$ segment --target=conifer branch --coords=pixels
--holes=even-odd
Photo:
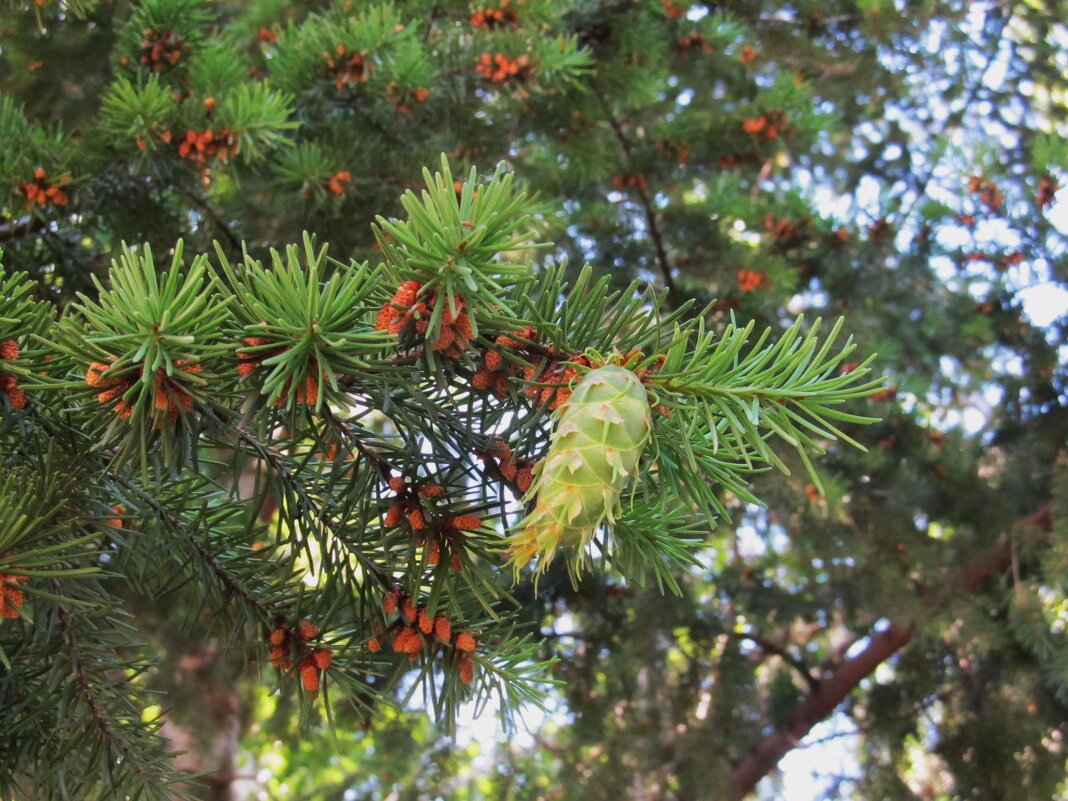
[[[374,576],[382,587],[390,591],[394,585],[394,581],[388,574],[366,557],[359,548],[353,549],[344,544],[338,524],[330,518],[325,509],[311,498],[305,487],[285,465],[281,456],[277,451],[262,442],[243,426],[235,425],[233,429],[240,439],[250,446],[263,458],[294,493],[308,512],[327,531],[334,535],[334,541],[356,556],[362,568]]]
[[[322,411],[323,416],[329,421],[336,431],[349,439],[360,454],[374,465],[380,476],[387,482],[393,475],[394,467],[386,458],[372,450],[364,443],[362,438],[346,423],[339,418],[330,406],[324,404]]]
[[[230,253],[235,255],[243,252],[243,244],[241,240],[215,210],[207,199],[203,198],[196,192],[185,187],[181,192],[192,204],[198,210],[213,223],[214,227],[222,233],[229,245]]]
[[[977,98],[980,92],[986,85],[986,78],[994,64],[998,63],[1001,43],[1015,12],[1015,2],[1010,2],[1005,5],[1004,16],[997,32],[994,36],[993,46],[984,48],[988,55],[979,76],[966,95],[959,111],[946,117],[937,136],[942,137],[948,132],[951,126],[958,125],[965,119],[968,111]],[[920,181],[909,204],[898,215],[898,226],[908,219],[926,195],[927,190],[937,171],[944,161],[940,158],[935,158]],[[1003,5],[999,3],[991,6],[991,13]]]
[[[266,604],[261,600],[236,577],[222,565],[215,553],[206,547],[172,511],[150,494],[143,491],[117,473],[109,473],[108,478],[136,495],[138,499],[150,507],[161,522],[186,541],[201,561],[215,576],[229,594],[238,596],[260,615],[262,621],[267,622],[272,619],[273,614]]]
[[[557,771],[564,794],[581,796],[567,773],[577,767],[608,795],[723,794],[732,767],[705,754],[736,755],[735,790],[754,785],[813,725],[854,702],[871,713],[851,735],[876,744],[922,711],[940,689],[950,698],[931,730],[963,740],[997,729],[1011,751],[1034,759],[983,759],[946,770],[963,794],[1003,780],[1054,795],[1064,766],[1039,741],[1068,693],[1068,650],[1052,618],[1063,604],[1063,530],[1049,537],[968,533],[1000,516],[1003,493],[1063,500],[1068,473],[1050,481],[1055,445],[1063,441],[1056,341],[1022,318],[1026,275],[1039,280],[1063,247],[1048,213],[1068,170],[1063,144],[1036,105],[1055,92],[1064,49],[1042,3],[892,10],[885,1],[794,14],[767,5],[695,8],[687,1],[417,0],[412,3],[274,5],[143,0],[129,14],[84,16],[99,0],[39,1],[33,15],[13,15],[4,51],[18,74],[0,103],[0,248],[37,283],[0,272],[0,798],[143,797],[171,801],[177,769],[160,746],[155,688],[167,693],[176,721],[200,706],[206,739],[254,751],[267,728],[240,725],[265,712],[253,682],[194,656],[176,627],[214,613],[228,663],[243,654],[278,668],[274,722],[283,727],[300,717],[279,769],[313,776],[325,762],[316,726],[341,729],[393,701],[423,700],[449,732],[468,705],[503,711],[550,701],[552,675],[573,681],[566,698],[590,722],[479,777],[497,797],[521,785],[523,770]],[[444,763],[386,746],[408,716],[382,716],[359,776],[454,784],[467,755],[450,752]],[[528,569],[513,591],[498,556],[503,545],[543,570],[554,550],[626,582],[588,585],[572,594],[545,578],[556,601],[538,597]],[[965,430],[939,430],[958,391],[1000,385],[1006,399],[986,428],[1002,427],[995,459]],[[849,316],[857,348],[796,319],[798,306]],[[969,652],[970,665],[896,658],[912,639]],[[819,658],[774,622],[830,617]],[[748,522],[768,535],[760,575],[745,567],[734,580]],[[862,183],[880,187],[883,216],[864,234]],[[871,374],[873,350],[898,373],[903,403]],[[73,68],[84,91],[52,104],[49,85]],[[898,700],[861,677],[892,661]],[[208,794],[233,794],[231,751]],[[618,625],[637,613],[649,642],[626,641]],[[860,794],[901,763],[863,766]],[[576,271],[537,254],[583,253],[592,263]],[[820,210],[836,191],[854,201],[834,222]],[[149,641],[174,673],[148,665],[133,639]],[[543,660],[605,632],[557,670]],[[158,253],[183,236],[171,269],[153,262],[148,241]],[[281,795],[316,793],[307,783],[270,779]],[[733,625],[708,628],[708,605],[730,609]],[[825,529],[779,532],[789,519],[825,520]],[[428,155],[452,154],[439,173],[418,178]],[[611,704],[613,693],[634,689],[653,703]],[[713,717],[695,740],[696,694]],[[829,454],[832,474],[824,486],[811,456]],[[890,226],[923,222],[911,245]],[[531,640],[513,633],[532,624],[551,633]],[[208,699],[224,695],[235,704],[216,716]],[[637,592],[652,577],[668,600]],[[766,703],[763,723],[752,719],[754,695]]]
[[[284,463],[282,455],[275,449],[263,442],[244,426],[234,424],[233,431],[237,436],[238,440],[250,446],[295,495],[303,506],[313,515],[315,519],[326,528],[330,528],[332,524],[325,512],[310,496],[303,484]]]
[[[131,709],[127,706],[116,720],[112,720],[105,709],[105,702],[90,676],[90,657],[84,653],[70,613],[62,600],[62,588],[59,582],[51,581],[51,588],[55,599],[56,621],[66,649],[66,654],[74,681],[93,726],[100,734],[106,755],[100,766],[113,784],[109,789],[114,792],[126,783],[119,771],[129,770],[136,779],[136,787],[130,789],[134,794],[152,798],[185,799],[187,795],[170,787],[177,778],[163,754],[153,753],[158,746],[158,736],[153,728],[148,729],[135,718],[130,718]],[[84,735],[79,735],[75,747],[86,748]],[[130,728],[134,739],[122,735],[123,728]],[[116,680],[124,684],[129,680],[124,677]]]
[[[84,701],[96,726],[110,746],[115,748],[126,757],[126,753],[107,718],[103,713],[89,679],[73,627],[67,613],[61,602],[56,604],[56,617],[67,647],[68,657]],[[59,583],[52,581],[52,591],[58,596],[62,592]]]

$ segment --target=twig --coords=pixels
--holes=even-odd
[[[434,28],[435,21],[441,14],[441,9],[438,3],[434,4],[427,17],[426,27],[424,31],[422,39],[424,44],[428,43]]]
[[[115,749],[124,765],[139,777],[140,782],[145,786],[159,783],[161,777],[149,775],[137,756],[125,745],[115,731],[110,721],[99,705],[73,625],[66,608],[62,603],[56,603],[56,618],[66,644],[69,658],[76,682],[95,725],[100,731],[109,748]],[[54,578],[51,582],[53,595],[62,597],[61,586]]]
[[[988,47],[980,47],[990,53],[978,79],[969,91],[959,112],[948,116],[940,131],[938,137],[944,135],[949,126],[957,123],[964,119],[969,108],[976,99],[980,90],[984,87],[987,74],[997,60],[1004,33],[1014,14],[1014,4],[1009,4],[1003,21],[994,39],[992,49]],[[912,199],[899,214],[895,227],[900,227],[912,214],[920,200],[924,197],[937,169],[941,163],[941,158],[933,162],[920,182]]]
[[[149,494],[144,492],[123,478],[114,473],[108,473],[109,478],[137,495],[145,503],[150,506],[159,518],[173,531],[187,541],[197,554],[216,576],[229,593],[237,595],[261,614],[264,619],[270,619],[273,615],[272,611],[221,564],[216,555],[197,539],[183,522],[165,506]]]
[[[221,230],[230,245],[233,254],[241,254],[243,250],[241,241],[228,225],[210,205],[207,201],[192,190],[182,189],[181,193],[191,201],[195,207],[207,216],[217,229]]]
[[[760,17],[753,22],[754,26],[770,26],[775,25],[799,27],[818,27],[825,28],[843,22],[853,22],[860,18],[860,14],[841,14],[823,19],[808,19],[804,18],[794,19],[779,17]]]
[[[672,305],[677,308],[681,305],[684,299],[681,295],[674,280],[663,239],[651,198],[646,187],[639,185],[635,189],[644,213],[650,238],[653,243],[657,262]],[[612,113],[603,97],[600,101],[605,108],[606,117],[628,160],[632,158],[632,146],[621,124]]]
[[[127,752],[114,732],[109,721],[100,709],[84,666],[84,662],[66,610],[62,604],[56,604],[57,620],[66,642],[70,659],[78,684],[94,722],[106,740],[121,751],[124,756]],[[60,595],[60,587],[58,582],[52,581],[52,590],[55,595]]]
[[[339,525],[331,520],[324,509],[311,498],[304,487],[286,467],[282,461],[282,457],[242,426],[235,426],[234,431],[240,440],[252,447],[274,470],[299,498],[301,502],[326,530],[333,534],[339,544],[343,544]],[[353,549],[343,546],[356,556],[361,566],[373,575],[384,588],[391,589],[394,585],[393,578],[372,562],[358,549]]]
[[[36,218],[29,215],[24,217],[0,224],[0,241],[6,241],[38,231],[43,230],[46,226],[46,220],[42,218]]]
[[[344,421],[340,420],[334,412],[328,405],[324,404],[322,410],[324,418],[330,422],[338,432],[347,437],[353,444],[357,451],[372,463],[384,480],[388,481],[393,475],[393,466],[386,458],[368,448],[359,436]]]
[[[750,191],[750,197],[755,198],[759,196],[761,184],[771,175],[774,168],[774,160],[768,158],[764,163],[759,173],[754,181]]]
[[[811,693],[819,689],[820,679],[813,675],[804,661],[793,656],[782,647],[758,634],[751,634],[747,633],[737,635],[740,639],[749,640],[765,651],[779,657],[793,668],[805,681]]]
[[[893,721],[898,722],[911,720],[918,714],[927,714],[931,707],[936,703],[944,701],[953,694],[948,688],[932,695],[925,696],[915,703],[900,711],[880,719],[884,722]],[[798,747],[805,749],[816,747],[823,744],[847,737],[854,737],[867,733],[874,728],[874,724],[858,725],[855,720],[851,729],[844,731],[836,731],[821,737],[805,741]]]

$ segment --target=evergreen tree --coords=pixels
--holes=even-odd
[[[847,720],[859,760],[825,790],[862,798],[1053,797],[1065,791],[1064,316],[1039,327],[1023,305],[1036,287],[1063,292],[1065,237],[1049,215],[1066,168],[1063,43],[1055,9],[1042,4],[561,2],[227,3],[155,0],[135,4],[45,1],[4,6],[0,57],[1,459],[0,772],[5,798],[239,796],[241,759],[274,765],[265,798],[414,796],[743,798],[823,719]],[[464,784],[475,766],[446,740],[466,702],[505,714],[545,702],[552,711],[531,748],[503,747],[501,769]]]

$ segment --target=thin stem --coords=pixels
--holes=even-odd
[[[811,387],[805,390],[775,389],[748,385],[737,387],[703,384],[705,385],[675,382],[670,380],[656,381],[668,391],[694,395],[743,397],[761,399],[774,399],[778,398],[795,399],[804,399],[813,393]]]
[[[980,90],[984,87],[988,72],[997,61],[1004,33],[1014,14],[1014,5],[1010,4],[1000,27],[994,38],[992,47],[983,47],[989,54],[978,79],[970,89],[958,113],[948,115],[938,136],[943,136],[950,126],[958,124],[964,119],[969,108],[976,99]],[[909,218],[921,199],[926,195],[927,189],[941,163],[941,158],[934,161],[921,180],[912,199],[899,214],[896,226],[899,227]]]
[[[819,684],[819,679],[813,675],[804,661],[795,657],[784,648],[758,634],[747,633],[738,635],[741,639],[751,641],[764,651],[775,655],[779,657],[796,671],[808,685],[810,691],[817,691]]]
[[[235,426],[234,431],[240,440],[252,447],[272,468],[275,472],[291,489],[298,497],[309,513],[313,515],[323,528],[333,534],[338,544],[343,544],[338,524],[331,520],[324,509],[312,499],[304,487],[284,464],[281,455],[262,442],[243,426]],[[346,550],[355,555],[362,568],[370,572],[385,589],[392,589],[394,582],[392,577],[372,562],[358,549],[352,549],[345,546]]]
[[[674,307],[678,308],[684,300],[678,289],[673,277],[663,238],[649,192],[646,186],[638,185],[635,190],[643,210],[650,238],[654,244],[655,257],[671,302]],[[606,117],[628,160],[632,157],[632,145],[621,124],[611,112],[603,96],[600,101],[605,108]]]
[[[348,438],[353,444],[357,451],[372,463],[384,480],[388,481],[393,476],[393,466],[386,458],[368,448],[362,440],[352,429],[349,425],[340,419],[328,405],[324,404],[322,411],[324,418],[340,433]]]
[[[46,226],[46,220],[42,218],[35,218],[28,215],[22,218],[4,222],[0,226],[0,242],[27,235],[31,233],[43,230]]]
[[[109,473],[109,478],[137,495],[141,501],[151,507],[161,521],[187,541],[192,548],[230,594],[236,594],[259,613],[266,620],[270,620],[274,615],[270,609],[219,562],[217,556],[195,537],[178,517],[165,506],[149,494],[144,492],[117,474]]]
[[[95,726],[99,730],[109,749],[113,749],[117,752],[122,763],[137,776],[143,788],[158,786],[162,777],[158,775],[151,775],[147,772],[137,756],[122,741],[98,701],[87,667],[87,660],[82,653],[68,610],[62,603],[56,603],[56,619],[67,648],[67,653],[75,680]],[[51,591],[57,598],[62,596],[62,589],[59,581],[51,580]]]
[[[194,191],[184,189],[180,192],[190,200],[195,207],[211,220],[215,227],[221,231],[229,244],[233,254],[241,254],[243,250],[242,243],[239,237],[232,231],[228,225],[211,206],[207,200],[201,197]]]
[[[121,744],[110,723],[101,710],[92,688],[71,622],[65,607],[61,604],[56,604],[57,620],[67,645],[68,655],[79,687],[95,724],[109,744],[117,748],[125,758],[127,751]],[[60,595],[60,587],[58,582],[52,581],[53,594]]]

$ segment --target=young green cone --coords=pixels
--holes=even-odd
[[[622,367],[610,365],[589,371],[575,386],[559,417],[546,457],[535,469],[535,480],[524,500],[528,503],[537,497],[536,507],[521,523],[510,544],[511,563],[516,571],[536,556],[540,556],[538,571],[544,571],[558,547],[585,546],[592,538],[597,527],[606,520],[614,523],[614,514],[621,494],[638,463],[642,450],[650,435],[651,413],[645,389],[634,373]]]

